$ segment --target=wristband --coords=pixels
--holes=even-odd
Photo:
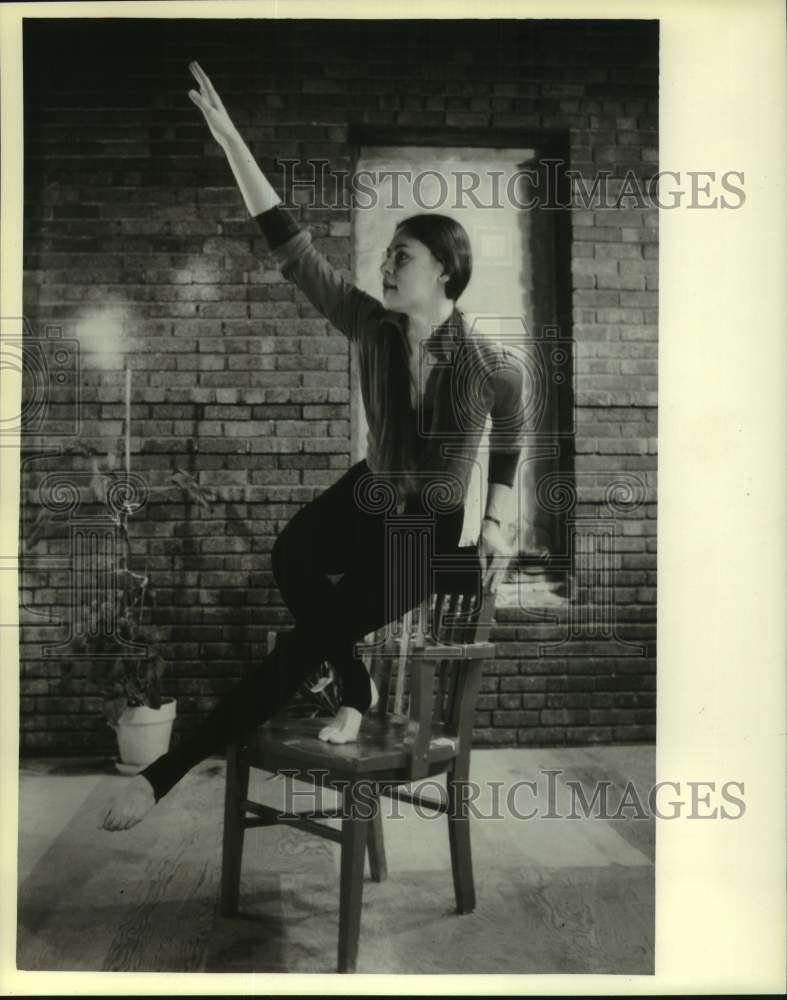
[[[300,227],[292,214],[281,202],[271,208],[252,217],[258,224],[268,244],[270,250],[274,250],[300,231]]]
[[[487,520],[492,522],[494,523],[499,527],[501,527],[501,522],[496,518],[489,516],[485,515],[483,519],[483,520]]]

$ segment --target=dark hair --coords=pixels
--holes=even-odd
[[[462,224],[447,216],[434,213],[412,215],[398,224],[397,231],[404,231],[413,238],[424,244],[441,264],[444,270],[450,276],[445,287],[446,296],[455,302],[465,289],[470,279],[472,271],[472,252],[468,235]]]

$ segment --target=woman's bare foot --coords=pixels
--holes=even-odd
[[[115,831],[128,829],[138,824],[156,803],[153,788],[143,775],[136,775],[129,783],[122,795],[115,800],[110,807],[103,821],[103,828],[110,831]]]
[[[341,706],[338,710],[336,717],[331,723],[321,729],[318,735],[320,740],[335,744],[342,744],[356,741],[363,716],[361,712],[356,709],[346,706]]]
[[[359,731],[363,716],[359,710],[346,706],[340,706],[334,720],[320,730],[318,736],[321,741],[337,744],[342,744],[357,741]],[[370,708],[374,708],[380,702],[377,688],[370,676],[371,694]]]

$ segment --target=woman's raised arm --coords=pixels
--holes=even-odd
[[[352,341],[359,339],[365,326],[384,311],[380,301],[364,292],[339,274],[313,245],[309,231],[300,227],[294,218],[285,208],[275,190],[265,176],[233,123],[213,85],[198,63],[192,62],[189,67],[200,87],[200,91],[190,90],[189,96],[202,112],[213,136],[224,150],[249,213],[257,222],[266,238],[283,274],[294,281],[312,303],[335,327]]]
[[[190,89],[189,96],[202,112],[213,136],[224,150],[250,215],[255,216],[280,204],[281,200],[261,170],[231,119],[211,81],[197,62],[191,62],[189,68],[200,88],[199,92]]]

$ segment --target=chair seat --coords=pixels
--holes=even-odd
[[[375,772],[385,772],[386,778],[397,778],[408,781],[411,748],[414,738],[411,721],[405,716],[389,714],[383,717],[370,716],[363,719],[358,740],[352,743],[332,744],[318,739],[318,732],[333,720],[331,716],[306,719],[272,719],[257,729],[246,742],[246,757],[264,767],[266,762],[272,766],[266,769],[304,763],[315,769],[322,767],[335,774],[369,775]],[[429,755],[430,771],[457,756],[458,740],[444,725],[435,723],[432,728]]]

